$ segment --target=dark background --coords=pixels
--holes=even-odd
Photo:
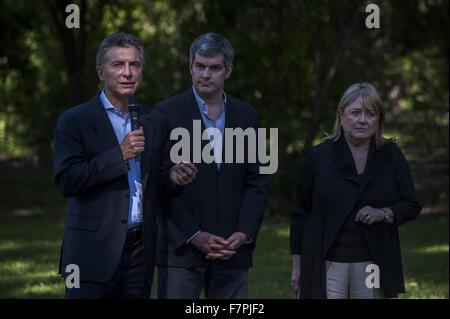
[[[235,50],[234,70],[225,87],[227,93],[257,107],[264,128],[278,128],[278,172],[272,176],[267,220],[289,217],[291,202],[303,156],[314,145],[332,130],[337,104],[345,89],[355,82],[368,81],[378,89],[387,112],[386,136],[395,136],[413,171],[418,197],[424,207],[422,216],[444,216],[443,222],[448,224],[449,84],[449,0],[362,1],[346,0],[256,0],[252,1],[164,0],[137,0],[43,1],[1,0],[0,5],[0,219],[0,257],[4,256],[4,270],[0,259],[0,270],[10,277],[17,274],[16,281],[5,279],[4,287],[18,287],[21,257],[28,256],[37,264],[42,257],[38,252],[42,245],[37,239],[50,228],[53,252],[48,257],[49,269],[56,269],[64,215],[64,199],[57,192],[52,180],[52,139],[58,115],[71,107],[88,100],[101,89],[95,69],[95,57],[98,46],[105,36],[120,31],[140,36],[145,48],[146,62],[142,85],[138,93],[143,104],[153,107],[157,102],[184,91],[191,85],[189,70],[189,46],[195,38],[206,32],[219,32],[230,40]],[[380,11],[380,29],[368,29],[364,23],[368,15],[364,9],[371,3],[378,4]],[[66,5],[76,3],[80,9],[80,29],[66,29]],[[434,277],[448,280],[448,227],[437,242],[444,242],[443,252],[447,260]],[[17,246],[23,239],[27,249]],[[37,246],[27,245],[26,237]],[[411,232],[412,247],[415,239]]]
[[[52,167],[52,137],[58,115],[72,106],[90,99],[100,88],[95,69],[95,58],[97,47],[106,35],[121,31],[139,36],[144,43],[147,63],[144,72],[144,81],[138,93],[141,101],[150,106],[189,87],[189,45],[198,35],[209,31],[221,33],[230,40],[236,51],[233,74],[226,84],[226,92],[253,105],[258,109],[264,127],[277,127],[279,131],[279,170],[272,180],[270,203],[270,213],[288,213],[297,174],[303,154],[331,130],[337,103],[348,86],[359,81],[369,81],[379,90],[388,114],[386,135],[395,135],[413,168],[426,168],[448,171],[448,79],[449,63],[448,28],[448,0],[372,1],[239,1],[187,1],[183,0],[141,1],[72,1],[80,7],[80,29],[69,29],[65,27],[67,1],[35,1],[3,0],[0,5],[0,158],[4,165],[30,165]],[[367,3],[376,3],[380,9],[380,29],[368,29],[364,24],[368,15],[365,11]]]

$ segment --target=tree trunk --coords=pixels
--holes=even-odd
[[[344,15],[345,17],[339,25],[344,25],[340,34],[336,38],[329,57],[326,69],[322,72],[321,67],[323,63],[322,57],[324,54],[322,46],[322,39],[323,21],[318,25],[317,38],[318,39],[315,52],[314,69],[314,73],[316,74],[315,83],[315,103],[312,114],[308,136],[305,143],[305,147],[303,151],[303,155],[307,154],[312,149],[314,140],[316,136],[323,118],[324,110],[327,106],[331,90],[331,84],[335,77],[336,69],[338,68],[341,56],[345,49],[353,32],[357,25],[358,18],[362,12],[360,4],[356,8],[352,7],[349,11],[349,15]],[[346,19],[351,15],[352,19]]]
[[[65,22],[66,17],[65,8],[72,2],[67,0],[55,0],[50,2],[49,3],[49,8],[54,24],[55,22],[58,37],[62,46],[68,79],[68,93],[67,95],[69,107],[73,106],[82,102],[83,94],[83,88],[81,78],[82,72],[84,68],[84,60],[86,40],[85,24],[86,6],[86,0],[81,0],[80,15],[80,29],[70,29],[66,27]]]

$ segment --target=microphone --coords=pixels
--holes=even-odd
[[[131,125],[131,131],[139,129],[139,125],[138,121],[139,117],[139,109],[140,111],[138,97],[134,95],[130,95],[128,98],[128,110],[130,115]]]
[[[138,121],[140,114],[139,109],[140,111],[138,97],[134,95],[130,95],[128,98],[128,110],[130,117],[131,125],[131,129],[132,131],[140,129],[139,128],[139,121]],[[136,158],[136,161],[139,161],[139,153]]]

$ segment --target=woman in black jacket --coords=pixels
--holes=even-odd
[[[295,291],[300,290],[300,298],[373,298],[396,297],[398,293],[404,292],[404,286],[399,239],[398,226],[418,217],[421,207],[416,199],[412,176],[408,165],[401,151],[392,140],[383,137],[385,111],[376,89],[368,83],[357,83],[348,88],[339,102],[333,134],[327,137],[325,142],[318,145],[306,156],[301,171],[296,194],[293,203],[293,213],[290,238],[293,261],[291,284]]]

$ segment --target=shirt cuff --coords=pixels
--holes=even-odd
[[[188,239],[186,240],[186,244],[189,244],[190,241],[202,231],[198,230],[195,234]]]
[[[174,164],[170,169],[169,172],[169,177],[170,183],[174,189],[175,188],[178,192],[181,188],[182,190],[182,186],[177,184],[173,182],[171,178],[171,174],[175,166]]]

